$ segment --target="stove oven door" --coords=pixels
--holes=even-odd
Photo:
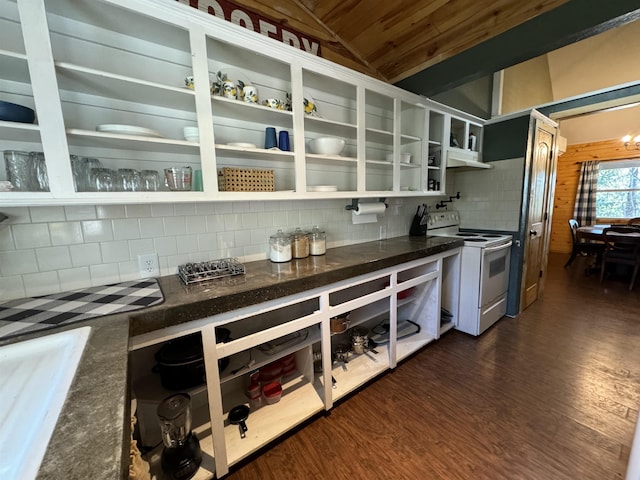
[[[480,308],[490,305],[490,303],[506,293],[508,289],[510,257],[510,250],[512,243],[510,240],[508,243],[492,247],[487,247],[483,249],[483,254],[480,289],[481,294],[480,299]]]

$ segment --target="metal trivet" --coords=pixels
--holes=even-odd
[[[236,275],[241,275],[245,274],[245,266],[234,258],[226,258],[205,262],[189,263],[178,266],[178,275],[185,285],[201,282],[217,278]]]

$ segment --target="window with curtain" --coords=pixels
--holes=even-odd
[[[627,218],[640,217],[640,159],[635,160],[629,160],[601,162],[598,174],[596,200],[596,217],[601,218]]]

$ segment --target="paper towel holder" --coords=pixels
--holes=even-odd
[[[345,210],[350,210],[357,211],[358,209],[359,199],[357,198],[353,198],[351,204],[345,206]],[[386,202],[386,198],[379,198],[379,202],[384,204],[386,209],[387,207],[388,209],[388,205]]]

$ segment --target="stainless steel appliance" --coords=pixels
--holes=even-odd
[[[472,335],[479,335],[505,315],[506,310],[509,275],[510,253],[512,242],[512,235],[497,233],[488,233],[472,231],[461,231],[459,213],[455,211],[429,213],[427,235],[463,237],[465,241],[461,256],[459,315],[456,329]]]

